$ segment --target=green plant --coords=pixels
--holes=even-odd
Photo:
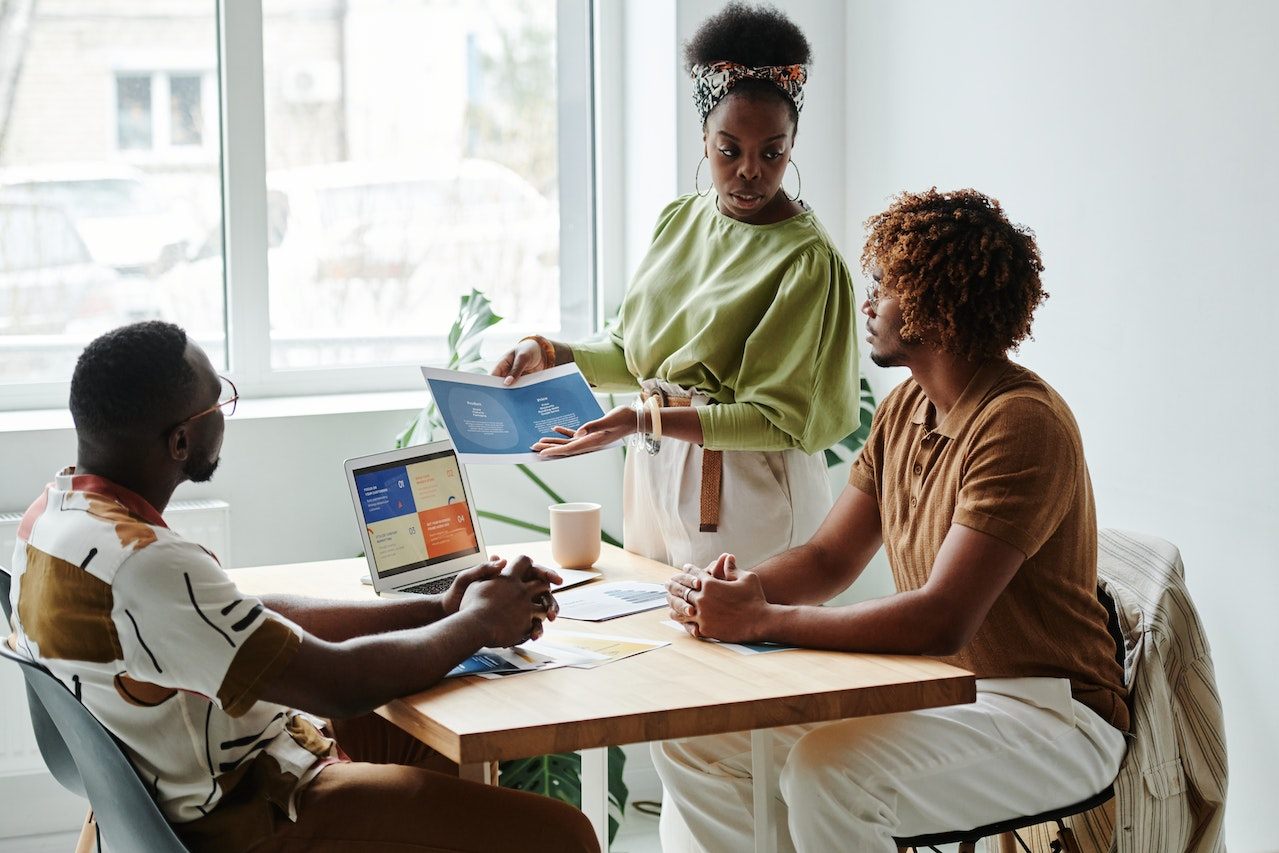
[[[575,753],[559,753],[500,762],[498,781],[501,786],[550,796],[581,808],[581,756]],[[471,372],[483,372],[480,354],[483,332],[503,319],[494,312],[487,297],[476,289],[460,299],[458,315],[451,328],[447,340],[449,356],[446,366],[450,369]],[[610,842],[619,828],[629,791],[622,778],[626,758],[620,747],[611,746],[608,753],[609,835]],[[400,448],[430,440],[444,426],[437,407],[433,399],[406,426],[396,437],[395,447]],[[476,510],[479,516],[549,536],[549,527],[485,510]],[[527,465],[517,465],[518,469],[540,490],[554,502],[562,504],[566,500]],[[620,547],[620,542],[606,532],[602,532],[603,541]]]
[[[501,762],[499,780],[502,786],[551,796],[580,809],[582,796],[580,779],[581,756],[577,753],[559,753]],[[625,755],[620,747],[611,745],[608,749],[608,839],[612,841],[620,825],[629,792],[623,780]]]
[[[840,441],[833,447],[824,451],[828,468],[833,467],[846,460],[843,454],[847,453],[847,459],[853,459],[866,442],[870,434],[872,418],[876,407],[876,402],[871,387],[863,374],[860,378],[860,420],[858,428]]]

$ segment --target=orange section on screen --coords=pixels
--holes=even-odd
[[[478,546],[470,518],[469,509],[466,503],[458,501],[442,506],[420,511],[418,515],[421,521],[428,557],[433,558],[447,554],[473,550]]]

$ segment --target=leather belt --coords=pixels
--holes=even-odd
[[[722,451],[703,448],[700,497],[699,532],[717,533],[720,514],[720,507],[722,487]],[[645,400],[652,396],[657,396],[663,407],[688,407],[693,405],[692,395],[670,394],[659,385],[651,390],[644,390],[640,397]]]

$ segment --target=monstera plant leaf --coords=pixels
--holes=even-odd
[[[858,428],[840,441],[834,447],[825,451],[827,466],[832,467],[855,457],[866,442],[870,434],[872,419],[876,406],[876,402],[871,388],[864,374],[860,379],[860,422]],[[835,449],[842,448],[842,452]]]
[[[576,753],[560,753],[500,762],[499,784],[504,787],[550,796],[576,807],[581,808],[582,797],[580,776],[581,756]],[[608,839],[612,841],[619,827],[628,797],[628,790],[623,780],[625,756],[620,747],[610,746],[608,750],[608,799],[609,824]]]

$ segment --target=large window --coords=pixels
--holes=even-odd
[[[111,327],[138,319],[161,318],[182,324],[250,396],[422,387],[413,365],[440,360],[459,298],[473,289],[485,292],[505,321],[495,329],[493,347],[534,331],[572,336],[589,333],[597,324],[593,286],[589,0],[238,0],[233,2],[42,0],[28,16],[3,20],[23,4],[0,4],[0,334],[0,407],[61,406],[73,361],[88,340]]]
[[[217,109],[208,109],[209,98],[216,99],[217,23],[215,4],[133,3],[123,7],[99,0],[47,0],[38,4],[0,3],[0,404],[11,407],[65,404],[65,383],[79,351],[90,338],[118,324],[158,316],[184,325],[203,342],[216,362],[225,361],[223,298],[197,300],[184,271],[197,250],[205,250],[221,270],[221,245],[203,246],[221,218]]]

